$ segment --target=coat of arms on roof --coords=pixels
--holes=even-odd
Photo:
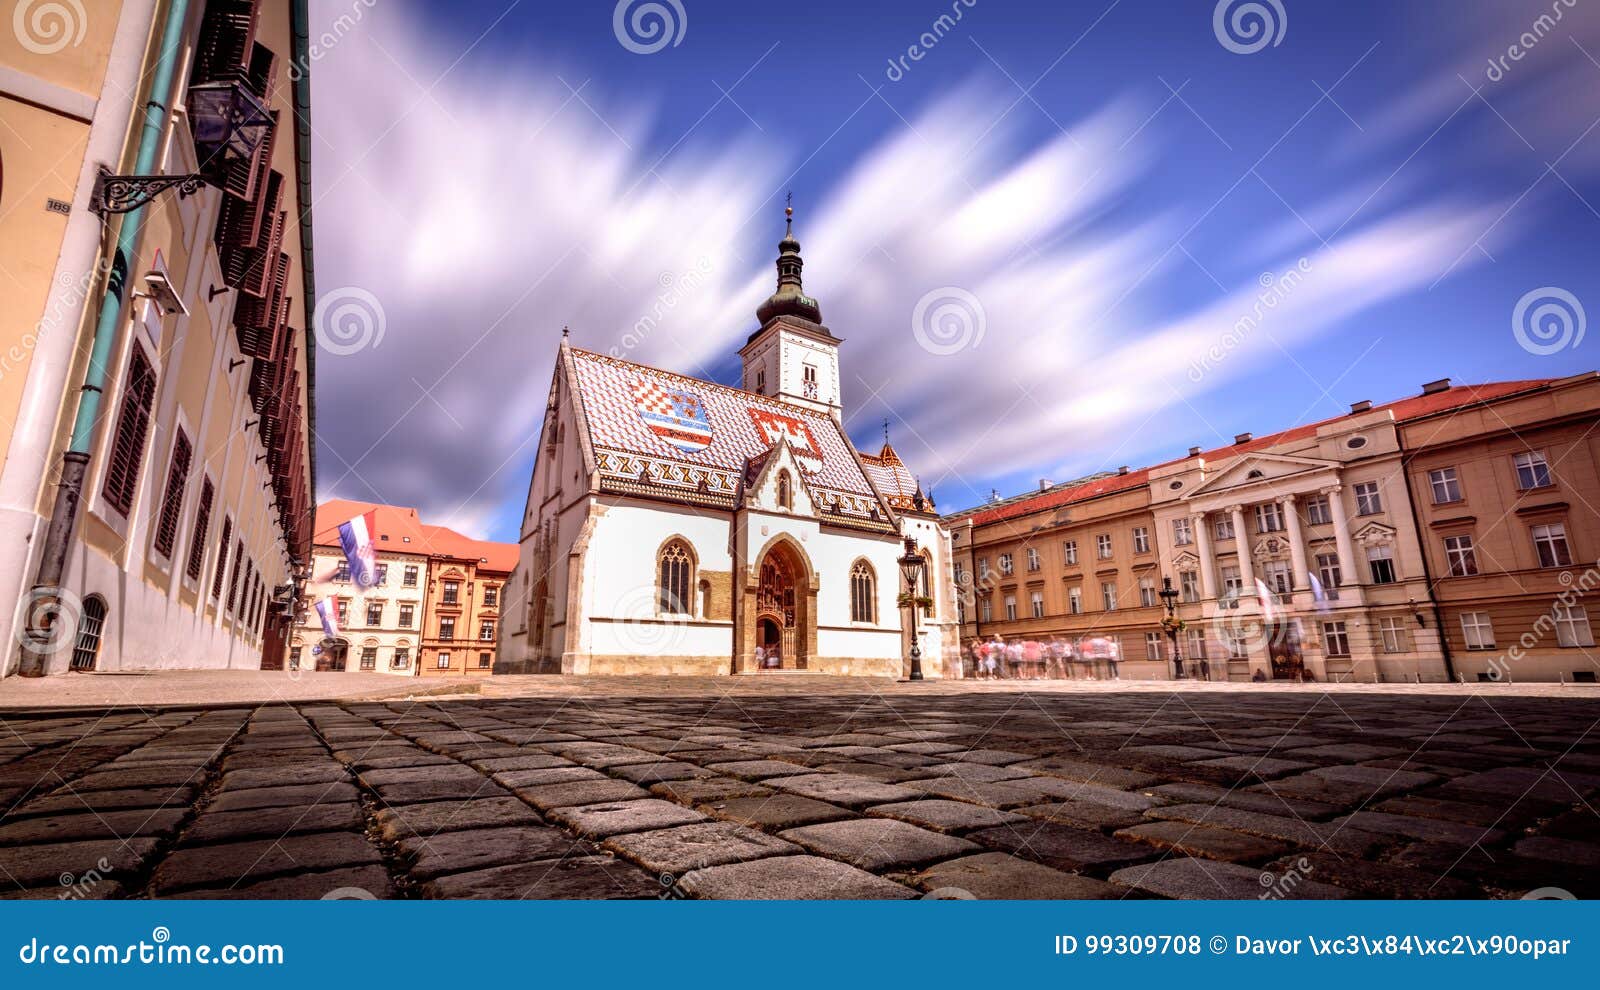
[[[815,439],[807,424],[799,418],[768,410],[751,407],[748,411],[755,426],[764,443],[770,448],[782,438],[786,438],[792,451],[802,468],[813,473],[821,469],[822,457]]]
[[[636,409],[648,429],[660,440],[681,451],[692,453],[705,450],[712,442],[713,432],[703,400],[696,394],[686,390],[665,388],[655,382],[635,380],[632,387]]]

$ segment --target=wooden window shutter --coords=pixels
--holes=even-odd
[[[198,580],[201,574],[206,537],[208,533],[209,521],[215,494],[214,486],[210,479],[206,479],[203,484],[187,561],[186,573],[190,579]]]
[[[155,549],[164,556],[171,558],[175,544],[179,519],[192,458],[192,446],[181,428],[177,434],[172,456],[155,539]]]
[[[232,533],[232,519],[225,516],[221,532],[218,560],[213,578],[211,597],[220,599],[227,570],[228,562],[228,554]]]
[[[104,496],[108,504],[125,516],[130,512],[137,487],[156,389],[155,372],[142,348],[135,343],[131,352],[128,373],[123,392],[117,427],[109,446]]]
[[[236,542],[225,610],[226,613],[233,613],[237,604],[240,579],[243,566],[245,549],[242,540]]]

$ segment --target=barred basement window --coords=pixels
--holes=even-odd
[[[175,544],[179,517],[186,488],[192,457],[192,446],[181,428],[177,433],[172,455],[155,541],[155,549],[164,556],[171,558]]]
[[[186,567],[186,574],[190,579],[198,580],[201,574],[203,564],[204,544],[208,531],[210,516],[215,495],[214,487],[210,479],[206,479],[203,484]]]
[[[221,532],[218,558],[213,577],[213,584],[211,592],[211,598],[220,598],[222,593],[228,561],[228,552],[231,540],[233,523],[230,517],[225,516]]]
[[[111,442],[104,491],[106,502],[125,516],[130,512],[138,482],[156,388],[155,372],[141,347],[135,345],[131,351],[128,375],[123,391],[121,408],[116,430]]]
[[[852,621],[857,622],[870,623],[874,621],[875,577],[871,567],[866,561],[860,560],[853,565],[850,576]]]
[[[663,548],[658,559],[658,584],[657,588],[658,610],[663,613],[676,614],[687,614],[691,608],[689,594],[693,564],[692,557],[686,545],[682,541],[674,540]]]

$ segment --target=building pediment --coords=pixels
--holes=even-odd
[[[1395,541],[1397,531],[1395,527],[1376,522],[1370,522],[1352,534],[1354,541],[1364,546],[1373,546],[1391,544]]]
[[[807,482],[802,462],[787,437],[780,435],[774,445],[764,454],[751,458],[746,465],[744,499],[747,506],[765,511],[810,516],[817,516],[816,499]]]
[[[1241,457],[1226,468],[1207,479],[1188,493],[1184,498],[1193,499],[1233,489],[1279,482],[1283,479],[1335,470],[1338,466],[1337,462],[1304,456],[1263,453],[1253,453]]]
[[[1173,557],[1172,561],[1175,566],[1181,569],[1191,569],[1199,565],[1199,558],[1193,552],[1187,551],[1182,551]]]
[[[1260,538],[1252,547],[1252,556],[1259,560],[1288,559],[1291,555],[1291,542],[1285,534],[1268,534]]]

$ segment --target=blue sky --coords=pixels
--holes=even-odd
[[[515,539],[560,327],[579,345],[730,383],[757,304],[770,290],[785,193],[793,191],[809,290],[844,343],[846,426],[861,447],[875,449],[886,417],[896,446],[949,510],[1091,471],[1163,460],[1185,450],[1339,414],[1355,399],[1395,399],[1438,377],[1463,382],[1568,375],[1600,366],[1576,330],[1600,310],[1600,5],[1582,0],[1059,2],[736,3],[707,0],[592,2],[313,0],[314,184],[323,355],[319,360],[320,494],[405,504],[480,536]]]

